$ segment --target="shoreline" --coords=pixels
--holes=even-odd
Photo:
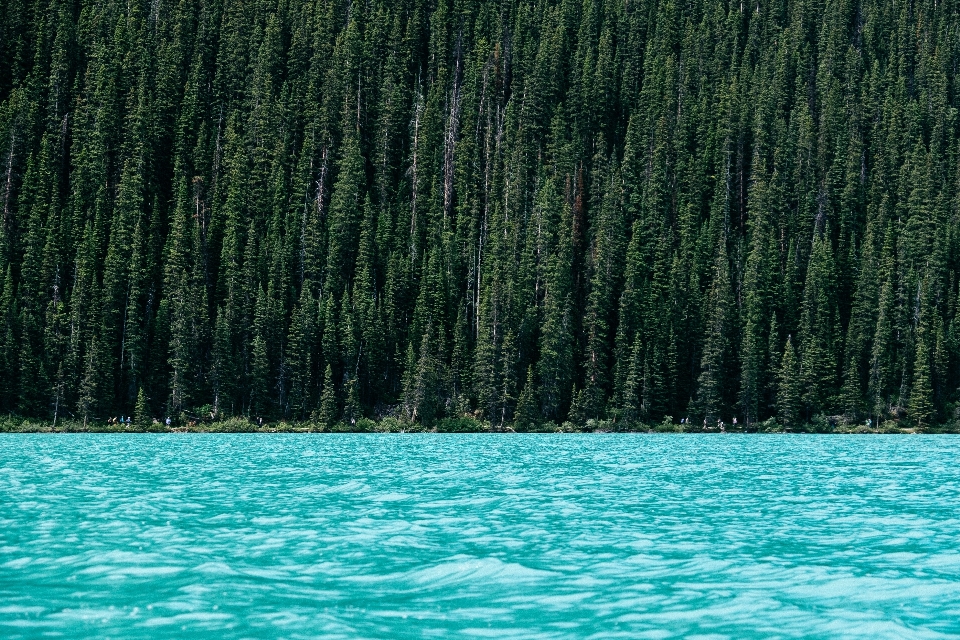
[[[54,427],[52,422],[27,419],[9,418],[0,420],[0,434],[9,433],[102,433],[131,434],[154,433],[159,434],[276,433],[313,433],[320,434],[371,433],[437,433],[536,434],[563,433],[629,434],[653,434],[657,433],[725,435],[729,434],[754,435],[778,434],[871,435],[928,435],[960,433],[960,425],[945,425],[921,430],[888,426],[869,428],[863,425],[839,425],[831,429],[818,429],[812,424],[804,428],[784,429],[778,425],[774,428],[757,428],[721,431],[717,429],[690,428],[686,425],[671,424],[637,425],[621,429],[606,424],[602,426],[586,425],[578,426],[568,423],[561,425],[544,425],[535,428],[521,429],[511,427],[499,428],[473,420],[466,424],[462,421],[428,427],[388,419],[380,422],[365,420],[355,425],[338,424],[331,427],[312,422],[278,422],[261,425],[237,419],[168,427],[164,425],[121,425],[61,422]]]

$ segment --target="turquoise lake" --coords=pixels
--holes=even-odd
[[[122,435],[0,435],[0,637],[227,638],[408,638],[441,637],[578,638],[948,638],[960,634],[960,436],[626,435],[406,435]]]

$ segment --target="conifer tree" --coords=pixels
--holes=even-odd
[[[701,372],[698,380],[697,403],[700,412],[709,424],[719,419],[724,408],[724,382],[726,375],[731,307],[729,270],[726,250],[722,238],[718,246],[715,273],[709,299],[708,321],[702,359],[700,364]]]
[[[526,379],[518,399],[514,423],[521,429],[528,429],[537,425],[539,412],[537,405],[535,382],[532,365],[527,371]]]
[[[141,390],[153,410],[197,416],[208,404],[218,416],[259,414],[299,420],[324,413],[326,422],[392,415],[428,420],[473,414],[494,428],[606,417],[632,424],[656,422],[666,415],[740,416],[747,425],[784,415],[792,426],[826,413],[924,427],[951,420],[960,395],[958,165],[957,93],[952,74],[958,18],[949,6],[869,0],[861,5],[785,3],[744,8],[721,3],[491,2],[273,4],[234,0],[167,5],[6,1],[0,37],[0,409],[34,417],[98,420],[133,411]],[[796,360],[797,399],[781,395],[788,341]]]
[[[337,405],[333,383],[333,375],[331,366],[328,364],[324,373],[318,416],[319,423],[327,429],[334,425],[337,421],[338,414]]]
[[[134,422],[136,426],[142,429],[150,428],[149,427],[152,421],[146,397],[142,388],[139,388],[137,396],[134,411]]]
[[[830,400],[830,392],[834,387],[837,374],[837,353],[835,331],[836,322],[835,301],[835,274],[829,240],[824,233],[815,239],[808,266],[801,319],[801,366],[804,390],[802,398],[811,415],[819,413],[828,408]]]
[[[908,412],[910,416],[910,421],[916,428],[921,429],[930,426],[934,417],[932,381],[930,362],[930,351],[926,343],[926,336],[921,334],[918,339],[914,369],[914,373]]]
[[[311,407],[313,384],[313,358],[315,339],[315,321],[313,315],[316,305],[311,295],[309,286],[304,286],[301,291],[300,301],[294,311],[287,342],[287,353],[285,366],[290,370],[290,412],[293,417],[302,420],[307,416]],[[258,369],[258,361],[262,348],[257,342],[259,335],[255,340],[253,353],[254,369],[253,380],[259,380],[262,374]]]
[[[800,408],[802,384],[798,360],[792,342],[792,337],[788,335],[779,369],[779,379],[777,399],[779,418],[782,425],[786,428],[795,428],[801,421]]]

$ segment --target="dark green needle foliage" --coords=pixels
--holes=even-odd
[[[0,411],[33,417],[80,421],[132,414],[140,424],[161,416],[245,416],[351,425],[387,416],[428,425],[472,415],[499,429],[538,429],[567,421],[616,421],[618,429],[679,416],[753,426],[772,418],[792,429],[824,418],[929,428],[954,418],[960,394],[960,84],[960,1],[845,0],[630,0],[241,0],[152,3],[139,0],[0,0]]]

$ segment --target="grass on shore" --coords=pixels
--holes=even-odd
[[[388,416],[378,421],[362,418],[351,424],[343,423],[328,425],[315,421],[274,421],[259,425],[253,420],[242,418],[175,423],[169,427],[156,421],[128,424],[111,424],[104,420],[90,420],[86,422],[71,420],[60,420],[55,424],[51,421],[10,415],[0,418],[0,433],[276,433],[485,433],[502,432],[525,433],[604,433],[623,432],[646,433],[720,433],[719,428],[692,424],[677,424],[669,417],[659,424],[634,423],[627,425],[610,420],[588,420],[583,425],[566,422],[562,424],[548,423],[524,426],[514,425],[503,428],[468,416],[440,420],[429,426]],[[726,425],[726,432],[777,433],[890,434],[917,433],[960,433],[960,421],[937,426],[918,429],[911,425],[889,421],[872,428],[862,424],[848,424],[840,420],[831,420],[821,417],[811,422],[786,429],[773,419],[747,427]]]

